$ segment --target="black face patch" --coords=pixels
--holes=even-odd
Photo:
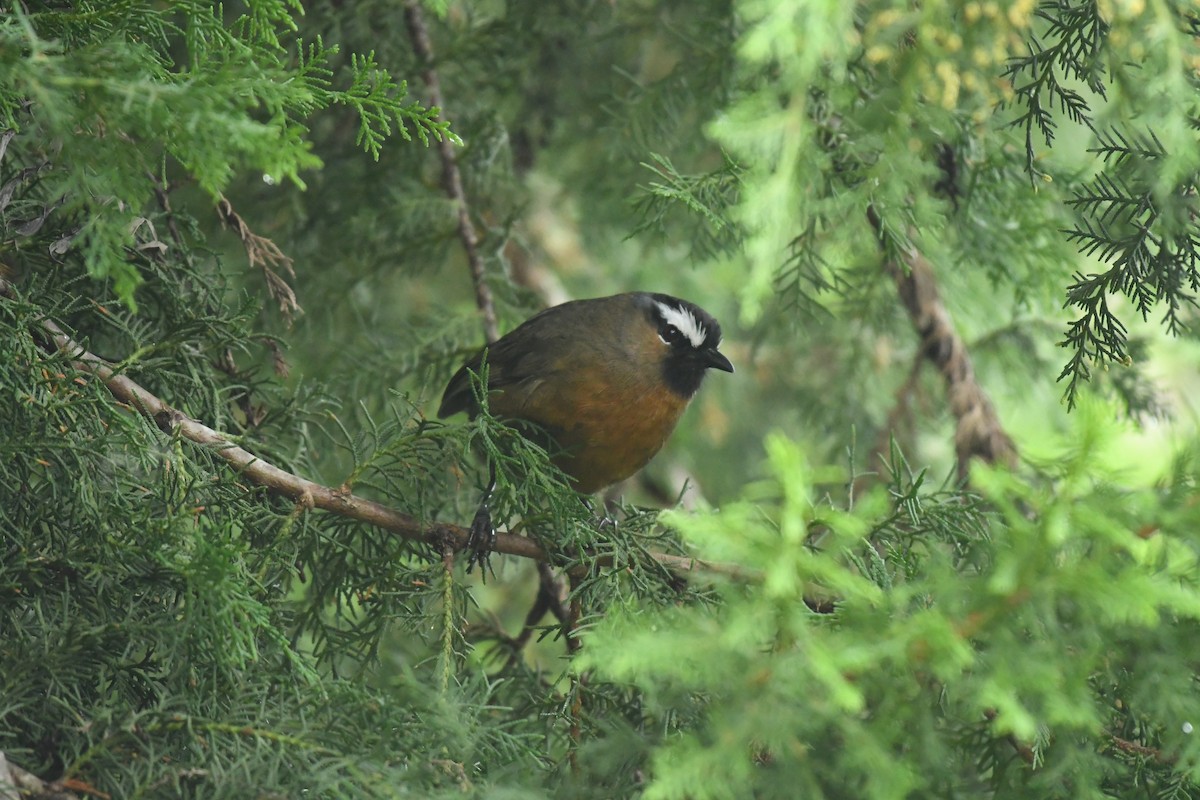
[[[693,303],[665,294],[649,294],[648,315],[661,340],[671,347],[662,367],[664,380],[672,391],[686,398],[692,397],[701,385],[705,372],[710,365],[703,354],[720,346],[722,335],[720,325],[711,315]]]

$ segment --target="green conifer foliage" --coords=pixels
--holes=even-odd
[[[1176,0],[563,2],[0,2],[0,782],[19,776],[25,797],[117,797],[1176,798],[1199,797],[1200,552],[1194,411],[1200,106],[1200,15]],[[536,443],[484,411],[475,420],[433,418],[445,380],[472,352],[549,302],[634,289],[670,292],[697,302],[721,319],[737,374],[708,379],[667,447],[639,479],[586,506]],[[491,513],[502,525],[490,572],[466,575],[460,551],[491,465],[498,475]]]

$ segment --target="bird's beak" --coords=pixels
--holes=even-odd
[[[733,366],[726,356],[721,353],[715,348],[710,348],[701,351],[701,356],[702,362],[706,368],[713,368],[732,373],[735,371]]]

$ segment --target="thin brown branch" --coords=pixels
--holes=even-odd
[[[508,646],[510,664],[516,661],[524,648],[532,639],[538,624],[549,610],[559,622],[567,642],[568,653],[573,653],[579,647],[577,638],[571,625],[572,621],[571,613],[566,602],[567,592],[565,585],[555,574],[552,567],[544,562],[538,562],[539,587],[529,611],[526,614],[521,633],[515,637],[506,636],[499,621],[495,621],[493,636]]]
[[[1157,749],[1138,744],[1108,733],[1107,737],[1109,741],[1116,750],[1140,757],[1156,761],[1161,761],[1163,757],[1162,753]]]
[[[303,311],[291,286],[274,268],[278,268],[286,273],[291,280],[296,280],[293,262],[272,240],[254,233],[224,195],[220,195],[216,210],[221,222],[235,233],[243,243],[250,267],[262,269],[269,295],[279,304],[280,311],[289,325],[295,315]]]
[[[166,220],[168,231],[177,248],[177,252],[190,264],[192,260],[191,252],[189,248],[185,246],[170,200],[170,188],[152,172],[146,172],[147,177],[153,182],[155,196]]]
[[[957,332],[940,295],[932,266],[921,253],[912,248],[906,249],[898,260],[892,257],[887,246],[888,232],[881,217],[873,206],[869,206],[866,213],[885,251],[885,268],[895,281],[899,295],[921,340],[921,352],[940,372],[945,382],[950,409],[956,420],[955,444],[959,479],[965,481],[968,476],[970,459],[975,456],[986,462],[1014,466],[1017,456],[1015,445],[1005,431],[987,394],[977,381],[971,359],[964,342]]]
[[[233,466],[243,478],[277,492],[309,508],[317,508],[381,527],[405,538],[427,542],[436,547],[447,537],[457,549],[465,545],[468,534],[465,528],[443,523],[425,524],[413,517],[347,491],[321,485],[281,469],[238,446],[224,435],[184,415],[125,375],[118,373],[106,362],[88,351],[72,339],[52,321],[43,320],[41,324],[55,346],[69,357],[77,370],[93,374],[102,380],[116,399],[151,420],[167,434],[179,436],[207,448]],[[499,533],[495,551],[541,560],[547,557],[546,552],[527,537]]]
[[[529,611],[528,611],[520,634],[515,637],[504,637],[507,644],[511,647],[510,662],[515,662],[526,645],[531,641],[537,625],[550,608],[551,596],[546,590],[544,582],[539,582],[539,587]],[[496,631],[502,631],[502,625],[497,619],[496,624]],[[539,578],[542,572],[540,565],[544,562],[539,562]]]
[[[465,250],[475,290],[476,303],[482,315],[485,336],[489,344],[499,339],[499,334],[492,293],[487,283],[483,262],[479,252],[478,239],[471,217],[470,210],[459,169],[453,142],[449,137],[439,137],[438,146],[442,167],[442,181],[444,190],[454,204],[457,215],[459,237]],[[404,5],[406,26],[415,52],[423,65],[422,76],[427,88],[429,105],[439,109],[439,116],[445,116],[445,105],[437,72],[434,66],[434,55],[430,37],[419,2],[415,0],[407,0]]]
[[[1114,749],[1141,758],[1165,765],[1172,765],[1178,759],[1174,756],[1165,754],[1160,750],[1127,740],[1109,733],[1105,735]]]

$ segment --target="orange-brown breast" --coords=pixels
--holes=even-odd
[[[555,461],[556,465],[574,480],[578,491],[592,493],[628,477],[645,465],[663,446],[689,401],[670,390],[657,375],[657,370],[634,370],[626,362],[610,369],[584,363],[545,379],[537,379],[497,392],[490,401],[494,413],[537,422],[551,432],[564,452]]]
[[[553,461],[574,480],[578,491],[592,494],[639,471],[661,449],[688,404],[688,399],[669,389],[661,375],[666,348],[650,325],[631,325],[622,330],[623,335],[568,348],[569,353],[543,363],[539,373],[492,394],[491,403],[492,413],[535,422],[551,433],[564,452]]]

